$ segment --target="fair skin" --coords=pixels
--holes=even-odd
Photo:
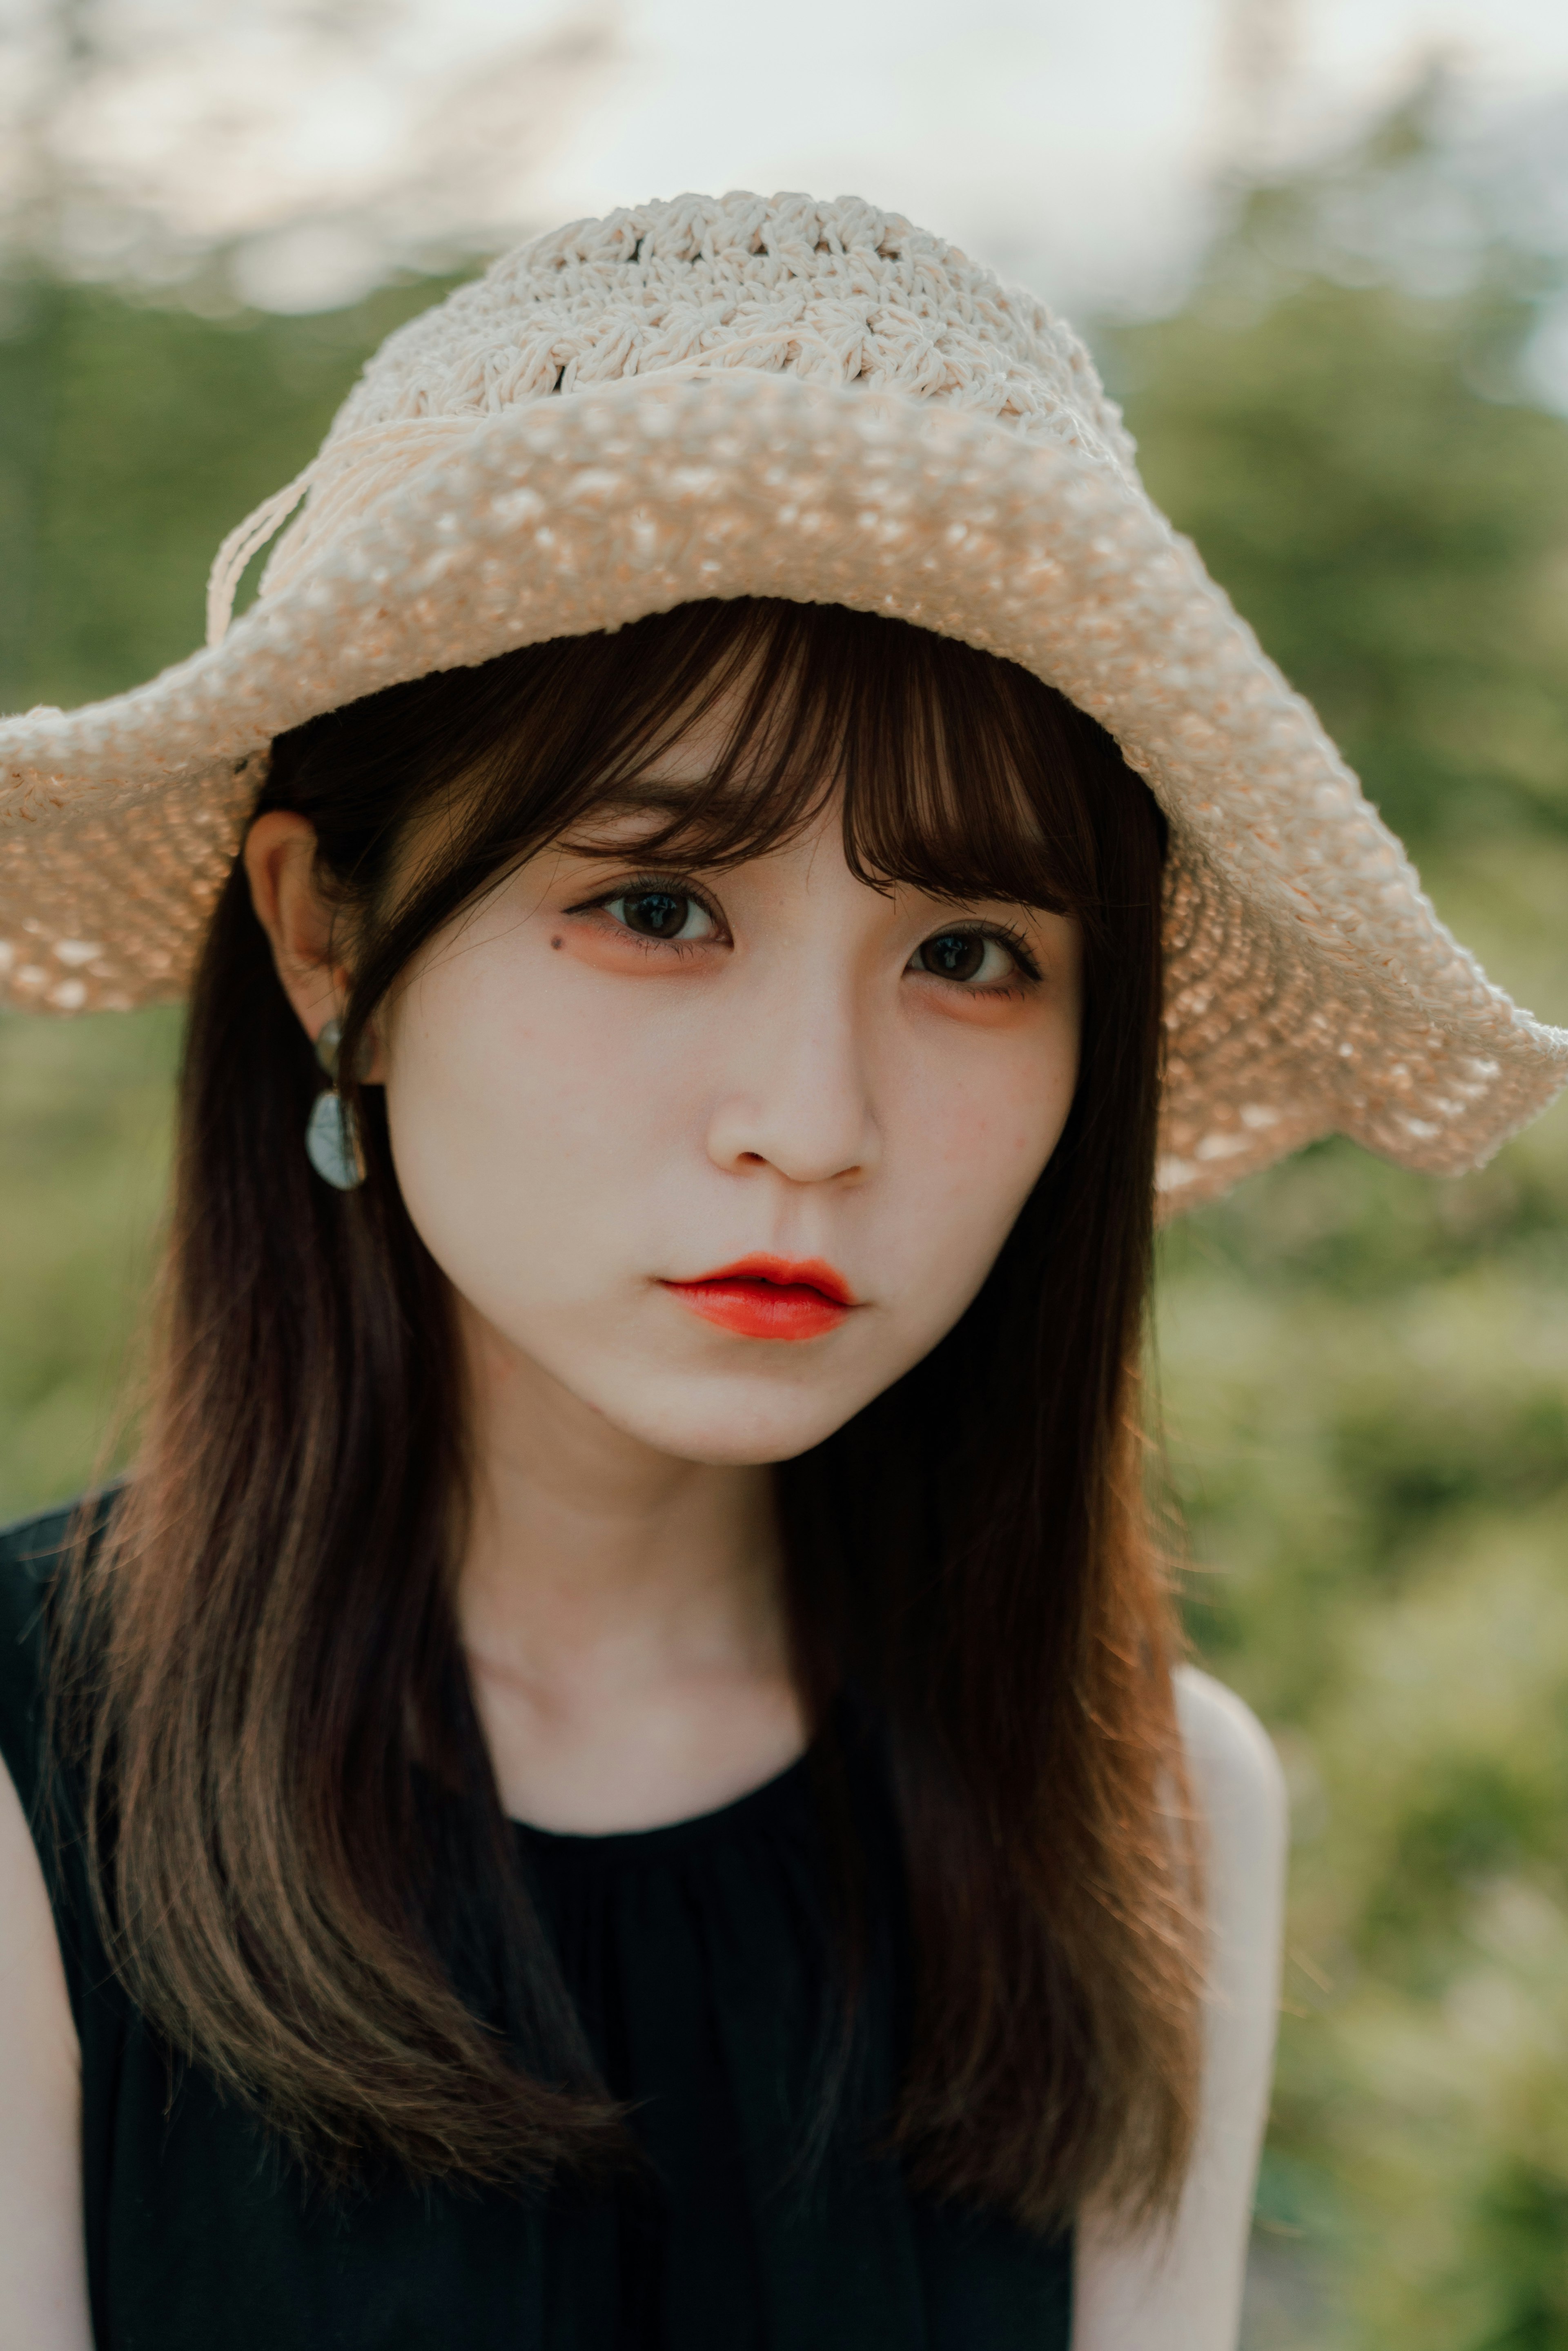
[[[1062,1129],[1077,1077],[1079,956],[1075,925],[1056,913],[873,891],[849,872],[831,809],[785,847],[721,874],[648,873],[636,852],[651,817],[632,808],[595,822],[604,856],[556,845],[495,888],[423,949],[379,1017],[371,1079],[384,1084],[397,1176],[414,1225],[454,1289],[469,1387],[476,1489],[456,1599],[477,1701],[507,1809],[541,1825],[591,1833],[647,1827],[716,1807],[771,1776],[800,1751],[805,1733],[786,1655],[768,1467],[818,1443],[926,1353],[972,1300]],[[1171,2241],[1139,2246],[1084,2229],[1075,2351],[1228,2351],[1271,2032],[1280,1837],[1275,1780],[1250,1720],[1196,1676],[1183,1688],[1183,1725],[1209,1836],[1215,2010],[1198,2160]],[[82,2351],[89,2341],[74,2208],[76,2055],[62,1974],[32,1843],[7,1786],[0,1828],[0,2351]],[[273,812],[251,828],[246,865],[283,985],[310,1037],[343,1008],[348,977],[304,819]],[[701,1277],[757,1256],[832,1270],[847,1299],[798,1336],[754,1335],[715,1315]],[[676,789],[702,767],[700,740],[656,780]]]

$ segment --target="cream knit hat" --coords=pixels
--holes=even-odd
[[[345,402],[314,465],[225,541],[213,571],[207,648],[135,692],[68,715],[45,708],[0,723],[0,982],[9,1003],[69,1012],[177,996],[278,731],[390,684],[558,635],[612,627],[693,598],[763,595],[886,612],[1012,659],[1050,682],[1109,728],[1171,820],[1163,1186],[1167,1210],[1197,1201],[1308,1140],[1339,1129],[1393,1159],[1436,1173],[1473,1167],[1544,1105],[1568,1075],[1568,1036],[1520,1012],[1438,923],[1409,863],[1324,736],[1139,483],[1133,444],[1077,339],[1044,308],[926,233],[858,200],[736,194],[645,205],[537,239],[390,338]],[[306,507],[274,550],[255,607],[227,626],[237,576],[303,495]]]

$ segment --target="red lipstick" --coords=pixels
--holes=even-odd
[[[691,1281],[666,1281],[663,1286],[703,1318],[741,1337],[793,1342],[815,1338],[837,1327],[858,1303],[841,1276],[821,1259],[792,1260],[758,1253]]]

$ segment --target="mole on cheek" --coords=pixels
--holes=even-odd
[[[563,938],[559,935],[551,938],[550,945],[552,949],[559,950],[563,946]]]

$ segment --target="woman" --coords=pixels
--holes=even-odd
[[[1136,1377],[1156,1183],[1175,1207],[1333,1127],[1433,1169],[1472,1164],[1555,1090],[1568,1041],[1515,1012],[1450,942],[1322,736],[1143,496],[1118,419],[1065,331],[936,241],[862,205],[735,197],[652,207],[541,240],[391,340],[348,402],[316,467],[231,538],[214,568],[210,651],[117,705],[7,722],[10,988],[61,1010],[192,988],[176,1206],[143,1445],[124,1487],[5,1539],[0,1734],[16,1793],[5,1815],[0,2220],[8,2346],[646,2346],[1219,2347],[1232,2343],[1271,2037],[1282,1836],[1276,1771],[1246,1710],[1182,1670],[1142,1507]],[[226,630],[237,574],[307,489],[251,614]]]

